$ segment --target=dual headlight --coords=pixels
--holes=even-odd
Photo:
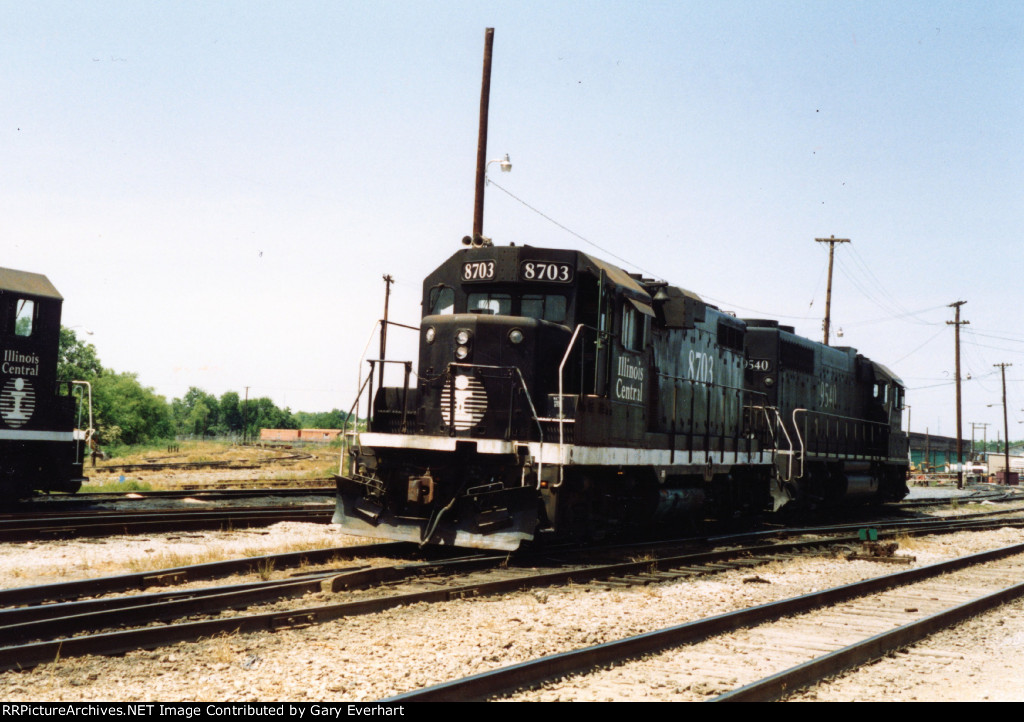
[[[456,334],[455,339],[457,346],[455,351],[455,355],[458,360],[465,360],[469,354],[469,346],[472,336],[469,330],[461,329]],[[521,329],[515,328],[508,332],[509,341],[513,344],[518,344],[523,341],[524,335]],[[436,338],[436,329],[433,327],[427,327],[424,338],[427,344],[432,344]]]

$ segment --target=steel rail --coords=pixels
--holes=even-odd
[[[970,566],[1013,555],[1024,553],[1024,543],[963,557],[813,593],[697,620],[655,631],[585,648],[548,656],[393,696],[381,701],[386,703],[440,701],[460,701],[484,699],[543,682],[555,677],[585,672],[603,665],[619,663],[626,660],[703,640],[715,635],[819,608],[868,594],[916,582]]]
[[[108,509],[91,509],[76,511],[44,511],[40,513],[19,513],[0,516],[0,530],[25,528],[37,523],[41,520],[59,523],[73,523],[80,520],[89,521],[96,519],[103,520],[162,518],[178,516],[184,518],[222,513],[245,512],[270,512],[298,510],[320,510],[329,505],[329,501],[317,504],[267,505],[261,506],[163,507],[157,508],[128,510]]]
[[[715,702],[734,701],[772,701],[850,669],[878,659],[893,651],[909,646],[927,637],[1024,595],[1024,581],[907,624],[871,637],[719,696],[709,701]]]
[[[271,580],[206,588],[172,591],[122,597],[0,610],[0,637],[7,645],[26,640],[46,639],[90,631],[140,625],[275,601],[321,591],[326,580],[332,590],[361,588],[402,581],[430,574],[492,566],[505,561],[504,555],[487,557],[482,556],[372,568],[367,567],[327,570],[305,574],[298,578]]]
[[[213,498],[240,498],[270,496],[313,496],[325,494],[334,495],[336,491],[333,479],[324,478],[318,481],[331,482],[330,486],[308,487],[260,487],[227,489],[213,488],[184,488],[173,490],[125,491],[103,492],[82,492],[72,495],[31,499],[28,504],[51,505],[59,506],[70,502],[85,503],[135,502],[149,500],[188,498],[208,499]]]
[[[819,549],[825,544],[853,540],[845,537],[838,540],[812,540],[750,548],[733,548],[644,561],[585,567],[461,586],[443,588],[340,604],[164,626],[154,631],[153,627],[48,641],[3,648],[5,662],[0,662],[0,670],[29,667],[46,662],[58,655],[67,657],[82,654],[114,654],[141,648],[150,648],[181,641],[194,641],[200,637],[226,632],[248,632],[292,626],[306,626],[356,614],[374,613],[402,605],[423,602],[431,603],[469,597],[505,593],[525,588],[575,582],[585,582],[616,575],[648,572],[659,567],[670,568],[688,564],[711,563],[743,555],[760,553],[770,559],[772,555],[803,549]],[[367,575],[378,575],[372,584],[407,577],[401,566],[322,576],[317,579],[321,591],[334,592],[367,582]],[[504,555],[490,558],[475,557],[464,561],[474,564],[504,562]],[[922,574],[920,569],[881,578],[909,578],[902,575]],[[272,584],[288,595],[286,582]],[[424,563],[421,568],[438,567],[443,563]],[[944,563],[951,567],[961,560]]]
[[[266,555],[188,565],[134,573],[7,589],[0,589],[0,605],[11,607],[18,605],[36,605],[115,593],[138,589],[212,579],[229,575],[250,573],[269,568],[281,569],[305,563],[318,564],[364,556],[396,556],[410,554],[416,547],[408,542],[385,542],[346,547],[334,547]]]
[[[58,519],[34,526],[23,523],[8,525],[0,524],[0,541],[24,541],[37,539],[41,537],[100,536],[111,534],[171,532],[189,529],[202,529],[219,528],[226,524],[243,527],[265,525],[288,521],[329,523],[334,508],[303,509],[294,507],[276,511],[257,511],[239,510],[215,512],[206,511],[189,514],[144,515],[152,518],[141,518],[137,515],[126,515],[120,518],[110,517],[94,521],[81,518],[64,522]]]
[[[667,566],[719,561],[750,551],[732,548],[724,550],[673,557],[656,561],[629,562],[557,571],[456,587],[450,587],[333,605],[179,624],[68,638],[0,648],[3,658],[0,662],[0,671],[29,667],[50,661],[58,656],[65,657],[86,654],[116,654],[135,649],[156,647],[182,641],[194,641],[202,637],[226,632],[239,633],[326,622],[345,616],[375,613],[398,606],[423,602],[431,603],[469,597],[506,593],[524,588],[593,580],[598,578],[650,570],[655,563]],[[341,574],[322,578],[319,583],[322,590],[333,592],[350,587],[352,577]],[[766,545],[763,550],[777,552],[799,548],[821,547],[821,541],[804,541],[780,545]],[[368,570],[382,575],[378,583],[394,572]],[[506,556],[489,558],[495,564],[504,563]]]

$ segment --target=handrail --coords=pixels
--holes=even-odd
[[[97,444],[92,440],[95,434],[92,404],[92,394],[91,383],[87,381],[71,380],[72,386],[83,386],[87,389],[88,395],[88,409],[89,423],[82,440],[85,447],[93,449],[93,453],[98,452],[99,448]],[[83,448],[83,467],[85,451]],[[93,458],[93,465],[95,465],[95,455]],[[79,414],[81,408],[79,404]],[[77,457],[77,447],[76,449],[76,459]]]
[[[762,411],[770,430],[772,426],[772,420],[770,412],[774,412],[775,418],[775,422],[774,426],[781,429],[786,439],[788,446],[788,451],[783,451],[778,448],[778,442],[773,432],[773,448],[776,453],[781,453],[788,456],[788,461],[785,478],[781,480],[787,483],[791,482],[793,477],[793,471],[792,467],[793,463],[794,449],[792,440],[786,428],[778,408],[773,406],[756,406],[748,406],[748,408]]]
[[[564,466],[562,462],[564,451],[564,426],[565,420],[563,387],[564,375],[564,368],[574,347],[576,340],[584,328],[590,328],[583,324],[577,324],[559,366],[558,391],[558,414],[557,418],[559,431],[558,461],[559,477],[558,482],[551,488],[560,488],[564,482]]]
[[[342,436],[342,442],[341,455],[339,461],[339,476],[344,472],[343,466],[346,455],[350,447],[348,442],[349,428],[349,421],[356,418],[356,428],[358,425],[356,411],[363,392],[366,386],[372,379],[372,372],[362,383],[359,389],[356,397],[346,419],[345,426]],[[355,473],[353,468],[349,473]]]
[[[449,362],[446,368],[446,375],[452,367],[467,368],[473,368],[508,371],[513,370],[518,378],[530,409],[531,415],[537,426],[539,438],[537,489],[540,490],[543,464],[543,455],[544,435],[542,426],[530,393],[520,369],[516,366],[502,366]],[[510,422],[513,409],[511,403],[509,408]],[[451,392],[454,396],[454,381],[451,386]]]
[[[89,412],[89,423],[87,432],[93,432],[92,394],[91,383],[87,381],[71,380],[72,385],[85,386],[88,392]]]
[[[802,478],[804,472],[803,468],[806,454],[806,446],[797,417],[798,414],[804,414],[808,416],[812,414],[828,418],[850,422],[853,422],[858,425],[863,425],[867,428],[874,427],[885,430],[889,427],[883,422],[878,422],[835,414],[828,412],[808,409],[804,408],[798,408],[793,410],[792,416],[794,428],[801,443],[801,469],[799,478]]]

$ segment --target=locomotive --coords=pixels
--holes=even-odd
[[[31,496],[35,491],[75,493],[83,483],[83,459],[90,431],[76,429],[76,419],[91,411],[90,390],[86,382],[57,381],[57,373],[62,297],[46,277],[39,274],[0,268],[0,436],[0,500],[15,500]]]
[[[893,373],[850,348],[832,347],[801,337],[777,321],[736,318],[689,291],[631,273],[584,252],[513,245],[499,247],[479,238],[441,264],[423,283],[418,363],[374,358],[354,409],[366,401],[367,427],[343,453],[334,521],[350,534],[434,544],[510,550],[542,533],[577,539],[598,538],[619,530],[682,527],[705,517],[725,518],[794,506],[810,508],[900,500],[907,494],[907,435],[900,429],[904,387]],[[400,372],[402,384],[373,389],[375,373],[382,380],[381,364]]]

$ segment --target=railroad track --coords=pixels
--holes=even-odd
[[[0,518],[0,542],[124,534],[140,534],[188,530],[266,526],[285,521],[328,523],[333,513],[333,504],[221,508],[217,509],[159,509],[127,511],[91,510],[75,512],[54,512],[5,515]]]
[[[1024,595],[1024,544],[1019,544],[703,619],[594,646],[532,660],[388,698],[383,702],[456,701],[493,698],[527,687],[536,687],[551,679],[584,673],[649,655],[658,655],[634,664],[644,665],[643,674],[671,671],[679,688],[694,691],[697,699],[706,699],[708,690],[722,691],[710,701],[766,701],[778,699],[836,674],[864,664]],[[588,682],[608,688],[608,670],[601,670],[586,680],[562,680],[561,686],[576,690]],[[746,672],[743,659],[757,660],[756,671]],[[633,685],[619,672],[617,681],[625,691]],[[775,669],[766,675],[762,672],[764,659],[770,659]]]
[[[564,559],[541,559],[524,554],[512,564],[507,556],[477,554],[454,558],[409,562],[383,567],[338,567],[339,560],[365,556],[408,555],[415,547],[409,544],[382,544],[259,557],[36,587],[0,591],[0,636],[9,646],[0,647],[0,670],[26,668],[61,657],[89,654],[113,654],[228,633],[248,632],[307,626],[348,616],[371,614],[403,605],[439,602],[570,583],[618,587],[636,586],[697,577],[740,568],[756,573],[757,566],[801,554],[830,555],[858,544],[859,536],[844,534],[835,538],[740,546],[680,554],[665,553],[636,560],[593,564],[572,563],[569,551],[560,552]],[[300,563],[308,565],[326,564],[328,568],[254,582],[194,589],[178,589],[110,598],[86,599],[82,597],[188,583],[229,574],[275,572]],[[311,607],[295,607],[282,601],[319,592],[343,596],[343,601]],[[220,613],[262,604],[278,604],[273,609],[221,617]],[[964,529],[960,522],[918,529],[921,534]],[[100,632],[130,625],[149,625],[162,621],[161,626]],[[190,622],[168,623],[192,615]],[[196,620],[195,614],[214,618]]]

